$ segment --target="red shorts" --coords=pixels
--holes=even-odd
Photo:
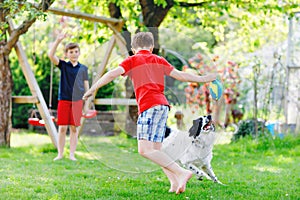
[[[58,101],[57,114],[57,125],[69,125],[80,126],[80,120],[82,115],[83,101],[83,100],[74,101],[60,100]]]

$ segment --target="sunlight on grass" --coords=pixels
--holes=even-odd
[[[254,166],[253,168],[258,171],[263,172],[280,173],[282,170],[282,169],[272,166]]]
[[[46,134],[40,134],[25,132],[19,132],[16,134],[17,133],[12,133],[11,136],[11,147],[18,147],[34,145],[42,145],[52,143],[50,137]]]
[[[289,164],[294,162],[293,158],[291,157],[286,157],[282,155],[279,155],[276,160],[278,161],[276,162],[283,163],[289,163]]]
[[[96,156],[89,152],[87,152],[77,151],[76,154],[77,155],[81,157],[84,157],[85,159],[92,160],[101,159],[101,156],[100,155]]]
[[[133,173],[146,173],[159,170],[159,167],[148,160],[139,155],[137,151],[136,139],[130,139],[119,137],[93,137],[85,136],[80,138],[80,142],[84,147],[87,152],[81,153],[77,155],[87,155],[88,158],[97,160],[106,166],[112,169],[124,172]],[[131,164],[136,163],[133,165]]]

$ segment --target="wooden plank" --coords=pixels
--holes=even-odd
[[[137,105],[137,103],[135,99],[119,98],[97,98],[99,99],[94,99],[94,104],[97,105]]]
[[[35,96],[12,96],[12,99],[13,103],[22,104],[34,103],[33,104],[39,103],[39,101],[37,97]]]
[[[100,65],[97,70],[97,74],[93,81],[93,84],[97,82],[98,80],[99,79],[100,79],[103,74],[105,70],[105,68],[108,62],[111,55],[113,49],[115,45],[116,40],[114,34],[109,41],[107,49]]]
[[[72,10],[68,10],[57,8],[49,7],[47,11],[57,15],[72,17],[74,18],[87,20],[88,21],[102,23],[108,26],[117,36],[121,41],[122,39],[124,43],[125,42],[124,38],[121,36],[120,32],[125,22],[123,21],[125,20],[114,18],[110,18],[84,13],[77,11]]]
[[[116,43],[120,50],[121,54],[124,58],[127,58],[129,55],[126,45],[126,42],[124,38],[120,35],[117,37],[116,38]]]
[[[66,16],[75,18],[82,19],[94,22],[99,22],[105,24],[112,24],[117,25],[120,23],[124,24],[124,21],[120,19],[113,18],[109,18],[101,16],[91,15],[93,14],[82,13],[78,11],[61,9],[57,8],[49,7],[47,11],[52,13],[58,15]]]

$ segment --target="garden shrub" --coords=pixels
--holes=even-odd
[[[269,131],[265,128],[265,123],[262,121],[258,121],[257,119],[257,135],[255,135],[255,120],[253,119],[250,119],[246,120],[240,121],[238,125],[239,127],[238,131],[234,134],[231,140],[233,141],[237,141],[239,138],[247,136],[251,136],[254,138],[266,135],[269,135]]]

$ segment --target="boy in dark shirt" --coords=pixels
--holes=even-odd
[[[53,45],[48,54],[51,62],[59,68],[61,72],[59,88],[58,99],[57,116],[58,134],[59,134],[57,147],[58,151],[58,156],[53,160],[58,160],[63,158],[63,154],[64,150],[66,134],[68,127],[70,131],[70,153],[69,158],[74,161],[76,160],[75,156],[75,152],[78,140],[78,126],[80,126],[80,121],[82,114],[83,104],[82,97],[84,93],[89,89],[88,74],[88,68],[84,65],[78,62],[78,59],[80,55],[80,49],[77,43],[70,43],[65,46],[65,56],[70,60],[67,62],[60,59],[55,55],[56,50],[61,41],[66,37],[66,33],[60,33],[57,37]]]

